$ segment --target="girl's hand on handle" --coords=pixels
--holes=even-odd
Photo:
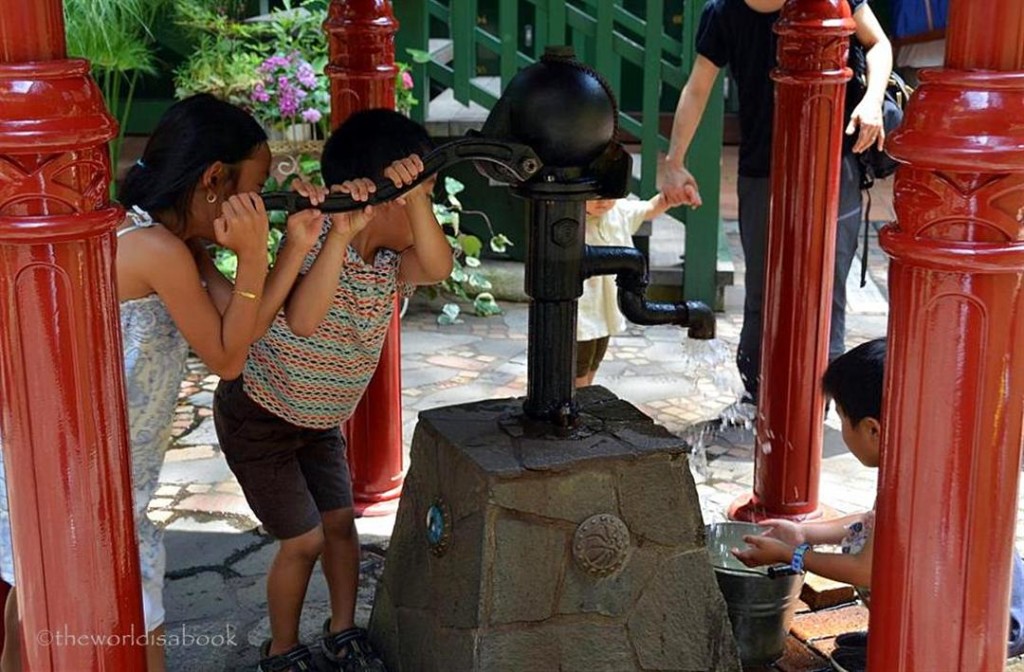
[[[286,223],[287,239],[288,245],[293,245],[307,252],[313,248],[323,229],[323,214],[318,209],[308,209],[296,213],[289,216]]]
[[[250,192],[231,196],[223,203],[221,216],[214,221],[215,238],[218,244],[235,252],[240,259],[261,256],[266,261],[267,240],[269,231],[269,220],[262,200],[258,194]]]
[[[291,182],[291,190],[296,192],[302,196],[308,198],[314,207],[322,203],[330,192],[326,187],[317,185],[305,180],[300,179],[296,179]]]
[[[333,193],[341,193],[350,195],[353,200],[359,202],[367,201],[376,190],[376,184],[371,180],[367,178],[356,178],[358,179],[348,180],[339,185],[332,186],[330,190]]]
[[[327,188],[303,180],[297,179],[292,181],[291,186],[292,190],[309,199],[314,207],[293,214],[288,217],[286,225],[288,244],[293,245],[307,252],[313,248],[322,231],[323,216],[321,211],[315,207],[324,201],[329,193]]]

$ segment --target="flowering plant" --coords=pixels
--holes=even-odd
[[[412,109],[418,102],[413,93],[414,81],[408,64],[400,62],[395,62],[397,69],[395,88],[395,110],[407,116],[410,114]]]
[[[318,127],[322,137],[326,137],[330,99],[326,77],[322,74],[323,64],[314,65],[303,59],[298,50],[287,54],[276,54],[263,60],[258,69],[259,80],[254,86],[250,95],[252,113],[268,128],[283,130],[294,124],[307,123]]]

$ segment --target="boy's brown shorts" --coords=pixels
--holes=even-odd
[[[221,381],[215,393],[214,421],[221,448],[244,493],[246,500],[269,534],[279,539],[297,537],[319,526],[323,512],[352,507],[352,487],[344,440],[338,428],[323,430],[296,426],[267,411],[244,392],[242,378],[231,381]]]

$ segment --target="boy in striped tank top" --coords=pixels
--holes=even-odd
[[[320,558],[329,589],[332,616],[325,623],[320,647],[336,670],[383,672],[384,667],[354,623],[360,549],[354,522],[350,476],[339,426],[353,413],[377,365],[397,293],[409,294],[415,285],[439,283],[452,269],[451,249],[431,210],[430,180],[394,202],[358,213],[332,216],[309,254],[289,299],[266,335],[253,344],[242,377],[220,383],[215,398],[215,423],[223,451],[252,508],[268,532],[279,539],[279,548],[268,574],[268,603],[271,637],[261,648],[260,671],[313,670],[312,652],[298,640],[299,617],[314,563]],[[353,115],[327,141],[321,161],[326,183],[341,186],[359,200],[366,200],[375,180],[387,177],[399,186],[413,182],[424,167],[419,156],[430,150],[430,140],[424,128],[392,110],[370,110]],[[301,184],[296,188],[318,204],[327,192]]]

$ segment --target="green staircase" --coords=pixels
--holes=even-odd
[[[656,194],[659,155],[667,150],[673,110],[694,60],[693,39],[703,2],[686,0],[398,0],[393,7],[400,22],[396,53],[397,60],[411,61],[414,50],[423,62],[413,62],[414,92],[420,102],[413,115],[437,137],[456,137],[480,126],[503,88],[519,69],[535,62],[547,45],[572,44],[579,59],[596,69],[607,79],[619,99],[622,139],[635,155],[632,192],[645,199]],[[655,221],[650,239],[654,258],[667,260],[652,266],[652,278],[660,297],[682,296],[720,306],[723,286],[731,283],[731,261],[720,242],[719,189],[704,188],[704,204],[699,210],[677,209],[669,214],[685,226],[668,220]],[[720,90],[710,101],[688,157],[688,165],[700,185],[720,185],[723,100]]]

